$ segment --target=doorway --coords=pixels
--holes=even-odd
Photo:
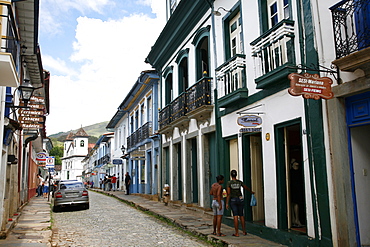
[[[360,94],[346,98],[346,112],[348,131],[348,143],[350,159],[350,165],[352,188],[352,195],[355,221],[356,231],[356,239],[359,246],[370,246],[370,213],[369,215],[370,199],[369,193],[370,181],[369,175],[370,169],[370,149],[369,145],[370,131],[370,126],[369,122],[370,118],[370,92]]]
[[[277,172],[278,194],[278,223],[279,229],[299,231],[303,233],[307,233],[306,222],[307,217],[306,212],[305,191],[304,180],[303,157],[302,153],[301,124],[299,119],[275,127],[276,137]]]

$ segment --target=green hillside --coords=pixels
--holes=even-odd
[[[90,137],[89,138],[89,143],[95,143],[102,134],[107,133],[106,127],[109,121],[99,123],[95,124],[83,127],[83,128]],[[53,142],[53,146],[59,146],[63,145],[63,142],[68,134],[71,132],[69,131],[67,132],[59,132],[55,134],[50,135],[49,137],[52,141]],[[79,128],[78,128],[74,130],[70,130],[74,133],[76,133]]]

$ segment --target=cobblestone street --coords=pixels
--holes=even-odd
[[[123,203],[114,198],[90,191],[90,210],[67,210],[57,213],[53,213],[53,233],[52,246],[212,246],[158,220]]]

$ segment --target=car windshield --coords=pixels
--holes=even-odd
[[[79,182],[75,182],[77,183],[61,183],[60,185],[60,189],[67,189],[82,188],[83,186],[83,184]]]

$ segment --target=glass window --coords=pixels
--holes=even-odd
[[[289,0],[284,0],[283,6],[284,12],[284,19],[289,19],[290,15],[289,17],[290,14],[289,13]]]
[[[278,22],[278,17],[277,2],[273,3],[270,7],[270,15],[271,27],[275,26]]]
[[[84,147],[84,140],[81,140],[80,143],[80,147]]]

